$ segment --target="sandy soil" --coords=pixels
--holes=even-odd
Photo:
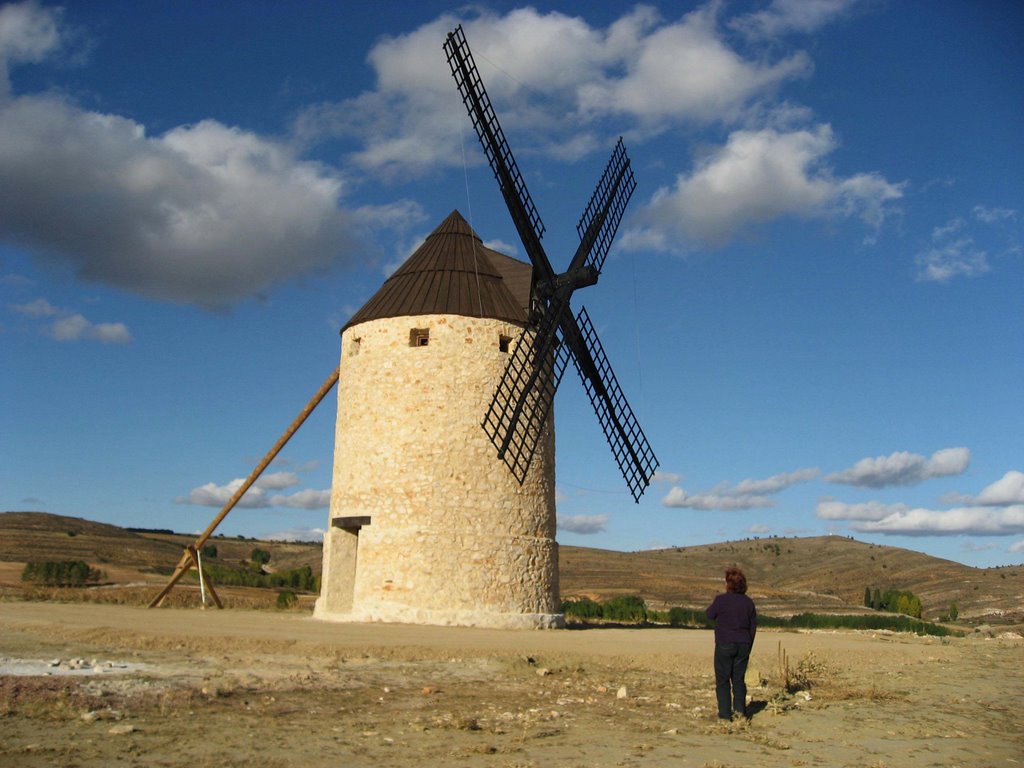
[[[879,633],[759,633],[752,660],[753,675],[765,682],[750,691],[755,713],[750,722],[722,723],[715,718],[710,631],[603,629],[527,632],[389,625],[337,625],[318,623],[301,613],[133,608],[102,605],[0,602],[0,766],[492,766],[496,768],[670,765],[716,768],[758,766],[971,766],[1024,766],[1024,641],[975,637],[949,640]]]

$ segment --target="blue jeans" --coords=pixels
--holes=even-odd
[[[745,677],[752,645],[741,643],[724,643],[715,645],[714,662],[718,716],[729,720],[733,712],[742,717],[746,716],[746,691]]]

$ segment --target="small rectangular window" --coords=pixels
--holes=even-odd
[[[509,352],[511,337],[500,335],[498,347],[500,352],[507,353]]]
[[[415,328],[410,331],[410,346],[415,347],[423,347],[429,345],[429,329],[417,329]]]

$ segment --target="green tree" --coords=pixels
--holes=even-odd
[[[271,558],[270,553],[259,548],[254,548],[251,553],[251,557],[250,558],[252,562],[258,565],[263,565],[269,562]]]
[[[864,596],[864,607],[872,607],[872,595],[870,587],[865,587]]]

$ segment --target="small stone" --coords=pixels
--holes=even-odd
[[[119,725],[113,726],[107,731],[111,735],[127,735],[136,731],[136,726],[129,724],[123,724]]]
[[[542,677],[551,675],[551,670],[545,667],[541,667],[536,669],[535,671],[537,675]]]
[[[48,666],[51,667],[59,667],[62,663],[61,659],[55,659],[48,662]]]
[[[623,684],[618,690],[616,695],[617,699],[623,700],[628,698],[628,694],[627,687]]]

